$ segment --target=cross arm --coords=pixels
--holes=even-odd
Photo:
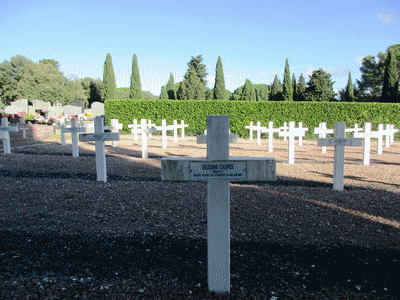
[[[196,137],[198,145],[199,144],[207,144],[207,135],[200,135]],[[237,135],[229,135],[229,143],[237,143],[239,138],[239,136]]]

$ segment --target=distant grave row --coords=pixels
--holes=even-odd
[[[4,108],[6,114],[15,114],[21,112],[32,113],[34,114],[46,109],[47,117],[50,118],[57,118],[60,114],[67,115],[79,115],[83,114],[90,113],[95,117],[104,115],[104,103],[98,102],[93,102],[90,109],[85,109],[83,101],[79,100],[71,104],[63,106],[57,102],[57,104],[52,103],[47,101],[37,100],[31,100],[32,105],[29,106],[28,99],[20,99],[10,103],[10,105]]]

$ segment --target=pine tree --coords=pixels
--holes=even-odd
[[[170,73],[170,77],[168,82],[166,86],[166,90],[168,99],[173,100],[177,99],[176,98],[175,86],[174,82],[174,78],[172,73]]]
[[[293,88],[290,76],[290,73],[288,59],[286,58],[284,75],[283,88],[283,97],[285,101],[293,101]]]
[[[195,57],[192,56],[191,60],[188,64],[188,70],[184,76],[184,79],[179,87],[178,92],[177,98],[181,100],[201,100],[205,99],[205,96],[207,80],[205,79],[208,74],[206,71],[206,66],[202,63],[202,59],[201,55]]]
[[[293,99],[294,101],[298,99],[296,99],[297,97],[297,87],[295,74],[293,74],[292,79],[293,95]]]
[[[380,99],[381,102],[389,102],[393,103],[398,102],[398,95],[399,79],[397,65],[397,61],[394,49],[389,47],[388,56],[386,62],[385,70],[384,75],[384,79],[381,98]]]
[[[115,76],[112,63],[112,59],[110,54],[107,54],[106,59],[104,66],[103,80],[104,86],[104,98],[105,100],[112,99],[116,99],[116,93],[117,95],[116,87]]]
[[[129,98],[132,99],[143,99],[143,93],[141,87],[141,83],[140,78],[139,71],[136,54],[133,55],[132,64],[132,69],[131,80]]]
[[[252,101],[256,101],[256,95],[255,90],[253,85],[249,79],[246,79],[243,89],[241,99],[239,100]]]
[[[355,100],[354,93],[354,89],[351,76],[351,72],[349,72],[348,83],[346,87],[345,96],[345,101],[352,102],[356,101]]]
[[[192,56],[191,60],[188,64],[188,70],[193,69],[196,71],[196,74],[199,78],[204,87],[206,86],[207,82],[206,78],[208,74],[206,70],[206,66],[202,63],[203,59],[201,55],[199,55],[195,57]]]
[[[220,56],[219,55],[218,60],[216,66],[216,73],[214,91],[214,99],[217,100],[225,100],[226,94],[225,82],[222,63]]]

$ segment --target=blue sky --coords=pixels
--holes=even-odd
[[[363,57],[384,52],[391,45],[400,43],[400,29],[399,22],[400,4],[399,0],[359,1],[343,0],[307,1],[265,0],[227,1],[208,0],[196,1],[189,0],[91,1],[6,1],[1,3],[0,16],[0,61],[9,60],[12,56],[20,54],[36,62],[44,58],[57,60],[60,64],[60,70],[67,76],[103,78],[103,68],[107,53],[111,54],[118,87],[130,87],[132,55],[137,54],[142,87],[156,95],[160,94],[161,86],[167,83],[171,71],[176,82],[181,81],[192,56],[202,55],[208,72],[208,86],[213,88],[217,58],[221,56],[227,89],[233,91],[244,83],[247,77],[254,84],[272,84],[275,74],[283,82],[285,59],[289,58],[290,72],[298,77],[302,72],[308,82],[308,75],[314,70],[321,68],[332,74],[335,90],[346,87],[349,70],[354,81],[360,78],[359,68]]]

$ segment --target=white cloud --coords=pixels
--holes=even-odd
[[[393,24],[397,23],[397,14],[395,12],[391,11],[387,13],[379,13],[377,14],[377,18],[383,22],[385,24]]]

